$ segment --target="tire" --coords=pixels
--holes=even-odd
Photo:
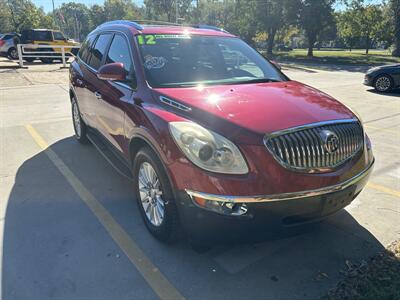
[[[163,164],[150,147],[144,147],[139,150],[134,159],[133,166],[133,184],[138,207],[140,211],[143,220],[148,230],[154,237],[163,242],[169,243],[177,240],[179,231],[178,214],[171,186]]]
[[[393,81],[391,77],[389,75],[383,74],[383,75],[376,76],[378,77],[374,80],[374,87],[376,91],[381,92],[388,92],[392,90],[393,88]]]
[[[15,60],[18,59],[18,52],[16,48],[13,47],[8,50],[8,55],[11,59]]]
[[[53,58],[41,58],[39,59],[43,62],[41,63],[47,64],[51,64],[55,61],[54,60]]]
[[[75,98],[71,98],[72,115],[73,125],[75,134],[75,138],[82,144],[88,144],[89,141],[87,137],[87,126],[82,119],[81,116],[79,109],[78,104]]]
[[[30,57],[26,57],[28,58],[24,58],[25,61],[29,63],[33,62],[36,58]]]

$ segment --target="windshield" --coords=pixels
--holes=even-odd
[[[226,37],[178,35],[138,35],[137,40],[139,45],[147,81],[153,87],[182,87],[199,85],[224,84],[231,84],[284,81],[286,77],[256,51],[238,38]]]

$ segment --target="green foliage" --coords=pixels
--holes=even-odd
[[[313,56],[313,48],[318,36],[324,28],[333,24],[334,22],[333,9],[332,7],[335,1],[336,0],[300,0],[299,5],[299,17],[298,21],[300,26],[304,31],[308,41],[308,56]]]
[[[67,2],[58,7],[55,11],[47,14],[33,4],[31,0],[0,0],[0,27],[2,32],[19,31],[25,28],[59,28],[67,35],[81,41],[93,29],[106,21],[119,19],[134,20],[142,19],[175,22],[186,24],[208,24],[221,27],[251,43],[257,42],[270,56],[276,42],[290,44],[294,41],[298,45],[308,45],[308,55],[313,55],[313,47],[327,41],[335,41],[352,48],[363,44],[368,48],[377,43],[383,43],[389,45],[394,42],[397,53],[400,56],[400,0],[387,0],[381,5],[371,5],[365,0],[180,0],[144,0],[144,4],[141,8],[136,5],[134,0],[105,0],[103,5],[97,4],[90,6],[81,3]],[[334,13],[333,8],[335,1],[347,4],[345,10]]]
[[[367,55],[373,42],[382,42],[391,43],[393,36],[393,29],[390,14],[387,7],[380,5],[365,4],[362,0],[355,0],[347,4],[349,5],[348,9],[337,16],[338,24],[339,34],[343,39],[348,47],[351,49],[358,40],[362,40],[366,50]]]
[[[48,18],[41,8],[37,8],[30,0],[7,0],[4,5],[5,9],[9,11],[8,15],[9,25],[12,31],[19,32],[24,29],[31,28],[35,28],[40,27],[44,25],[48,27],[52,27],[55,25],[50,18]]]
[[[394,42],[395,48],[392,55],[400,57],[400,0],[391,0],[390,2],[390,6],[392,13],[393,17],[394,29]]]
[[[190,14],[191,5],[192,1],[190,0],[144,0],[145,8],[145,15],[147,19],[164,21],[171,22],[188,21],[187,18]]]
[[[89,21],[89,9],[85,5],[78,3],[70,2],[68,3],[63,3],[60,8],[54,11],[54,16],[60,28],[68,37],[72,37],[77,40],[81,40],[90,32]]]

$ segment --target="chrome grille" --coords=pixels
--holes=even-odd
[[[329,170],[340,165],[358,153],[363,148],[364,138],[363,128],[357,120],[342,120],[323,123],[312,124],[294,128],[274,133],[270,135],[266,135],[264,141],[267,148],[280,163],[286,167],[306,171],[320,171]]]

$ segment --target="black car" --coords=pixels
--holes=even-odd
[[[364,81],[364,85],[370,86],[374,87],[376,91],[381,92],[388,92],[396,88],[400,88],[400,64],[392,64],[394,65],[389,65],[372,68],[368,70],[365,76]]]

